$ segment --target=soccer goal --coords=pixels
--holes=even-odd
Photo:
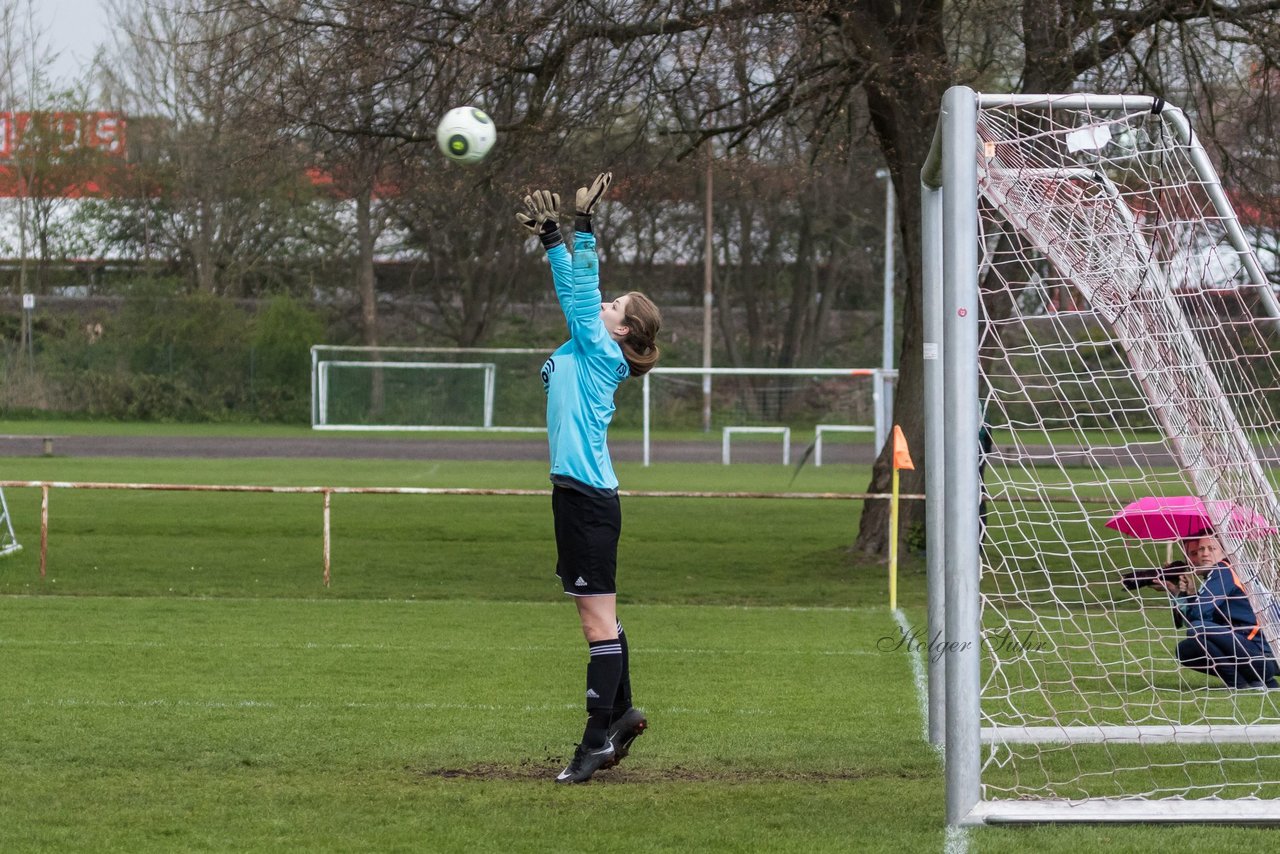
[[[1164,564],[1170,544],[1127,538],[1104,526],[1127,503],[1146,496],[1194,495],[1215,507],[1239,506],[1269,521],[1247,530],[1220,524],[1220,534],[1272,648],[1279,651],[1280,504],[1275,485],[1280,453],[1280,315],[1271,281],[1278,264],[1252,249],[1212,164],[1181,110],[1152,96],[987,96],[959,86],[948,91],[922,182],[923,220],[931,738],[946,744],[947,818],[953,824],[1040,821],[1280,821],[1280,692],[1246,692],[1179,666],[1174,650],[1185,631],[1174,626],[1169,597],[1155,588],[1126,589],[1123,573]],[[991,442],[979,450],[984,426]]]
[[[312,347],[312,428],[318,430],[538,432],[542,430],[541,386],[538,377],[545,351],[519,348],[421,348],[316,345]]]
[[[8,556],[22,550],[22,546],[17,540],[13,528],[10,513],[3,489],[0,489],[0,557]]]
[[[823,426],[826,432],[864,435],[877,451],[883,446],[891,421],[891,397],[897,370],[876,368],[755,368],[658,366],[643,376],[640,384],[644,466],[651,463],[651,436],[654,429],[694,431],[700,428],[725,438],[727,459],[728,431],[774,433],[793,429],[815,433],[815,447],[820,448]]]

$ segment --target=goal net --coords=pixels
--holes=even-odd
[[[1237,690],[1215,676],[1180,666],[1176,650],[1189,628],[1175,624],[1173,601],[1161,587],[1125,578],[1182,557],[1178,541],[1126,537],[1105,525],[1130,503],[1147,497],[1201,499],[1259,620],[1258,635],[1280,651],[1280,505],[1275,484],[1280,452],[1280,318],[1271,281],[1278,264],[1253,250],[1203,149],[1179,109],[1147,96],[987,96],[960,88],[950,91],[924,183],[926,291],[926,399],[940,459],[929,456],[930,516],[946,512],[940,528],[930,528],[930,594],[945,604],[945,641],[968,645],[938,666],[946,697],[931,710],[946,717],[949,818],[952,822],[1102,820],[1280,820],[1280,692]]]
[[[538,374],[546,351],[527,349],[353,347],[318,345],[312,347],[312,427],[319,430],[452,431],[473,430],[531,432],[543,430],[545,403]]]

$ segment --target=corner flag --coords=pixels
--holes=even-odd
[[[914,466],[909,451],[905,437],[899,426],[895,424],[893,428],[892,439],[893,437],[893,465],[894,469],[903,469],[914,470]]]

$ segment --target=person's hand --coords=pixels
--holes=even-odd
[[[1189,572],[1180,576],[1178,582],[1177,588],[1180,595],[1195,596],[1198,590],[1199,577],[1194,573]]]
[[[546,190],[533,190],[523,197],[523,204],[526,210],[516,213],[517,221],[533,235],[538,235],[548,230],[548,224],[558,230],[560,195]]]
[[[612,172],[599,173],[589,187],[578,188],[575,195],[575,208],[577,216],[590,216],[600,199],[612,184]]]
[[[517,222],[533,235],[540,237],[544,246],[548,248],[562,242],[559,226],[559,213],[560,195],[547,190],[533,190],[523,198],[525,210],[516,213]]]

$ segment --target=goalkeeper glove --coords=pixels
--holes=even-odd
[[[559,214],[560,195],[546,190],[534,190],[524,197],[525,212],[517,212],[516,217],[519,223],[532,234],[539,237],[546,250],[564,242],[558,224]]]
[[[608,189],[612,181],[612,172],[605,172],[598,175],[589,187],[581,187],[576,191],[575,200],[575,231],[587,233],[592,233],[591,218],[593,211],[600,199]]]

